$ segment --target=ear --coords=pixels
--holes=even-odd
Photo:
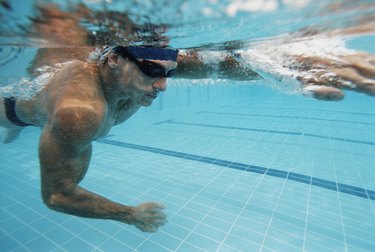
[[[108,66],[112,68],[116,68],[118,65],[118,60],[119,56],[116,54],[111,52],[110,54],[109,52],[108,59]]]

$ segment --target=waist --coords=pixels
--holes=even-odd
[[[15,125],[23,127],[30,126],[32,126],[32,124],[26,123],[21,120],[18,116],[16,112],[16,98],[12,97],[7,97],[9,98],[4,98],[4,103],[6,115],[8,120]]]

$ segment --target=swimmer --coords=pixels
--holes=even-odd
[[[92,150],[92,142],[107,135],[111,128],[127,120],[141,107],[150,106],[159,93],[165,91],[167,78],[178,73],[184,76],[199,75],[206,76],[208,70],[205,65],[184,58],[183,54],[179,54],[178,50],[156,47],[124,46],[107,46],[97,53],[95,60],[87,61],[88,52],[93,49],[87,46],[77,53],[73,48],[48,49],[39,50],[29,69],[30,75],[36,75],[40,66],[52,66],[57,63],[65,62],[53,75],[44,88],[29,99],[18,99],[14,97],[0,98],[0,126],[7,128],[7,134],[3,142],[8,143],[14,141],[25,127],[30,126],[42,127],[42,131],[39,144],[39,157],[41,173],[41,188],[43,201],[50,209],[82,217],[116,220],[136,227],[145,232],[156,232],[160,226],[167,222],[162,203],[148,202],[135,206],[129,206],[112,201],[79,186],[89,167]],[[69,31],[70,36],[82,36],[83,32],[69,19],[68,24],[64,24],[66,17],[59,9],[46,9],[42,12],[46,17],[42,20],[49,20],[47,24],[39,24],[35,27],[46,36],[52,32],[54,43],[59,44],[66,42],[65,34]],[[83,39],[70,37],[69,41],[76,46],[81,45]],[[182,68],[177,72],[177,61],[182,61]],[[227,74],[234,74],[235,67]],[[57,32],[53,32],[62,21]],[[69,29],[65,33],[62,29]]]
[[[48,49],[38,52],[29,73],[34,74],[36,69],[42,65],[50,65],[65,62],[53,76],[42,90],[29,100],[10,97],[0,99],[0,125],[9,130],[4,142],[10,142],[16,139],[23,128],[30,125],[42,128],[39,146],[39,155],[41,174],[41,188],[43,200],[48,207],[54,210],[82,217],[116,220],[136,227],[144,232],[154,232],[167,221],[161,203],[147,202],[133,207],[112,201],[79,186],[89,167],[93,141],[105,136],[113,126],[124,122],[140,108],[150,106],[159,93],[165,91],[167,78],[173,76],[183,78],[202,78],[217,77],[234,80],[252,80],[261,78],[258,74],[239,60],[237,54],[215,52],[210,54],[197,50],[180,51],[166,48],[125,46],[109,46],[101,50],[94,61],[85,60],[91,48],[85,47],[82,54],[71,48],[58,50]],[[59,10],[47,19],[54,25],[40,25],[36,28],[47,38],[53,28],[69,29],[69,41],[81,48],[87,38],[80,37],[87,35],[76,22],[58,25],[68,19],[60,16]],[[342,88],[317,79],[318,86],[328,88],[312,90],[316,98],[332,100],[341,98],[331,94]],[[68,31],[58,30],[53,37],[56,44],[64,44]],[[311,62],[309,67],[322,64],[321,59]],[[333,68],[337,65],[329,63],[324,66]],[[353,75],[344,78],[353,79],[358,76]],[[315,80],[311,80],[304,85],[309,86]],[[374,72],[363,73],[371,77]],[[368,64],[373,64],[371,55]],[[371,88],[365,91],[372,94]],[[354,67],[355,58],[351,58]],[[360,70],[364,67],[357,64]],[[337,74],[344,74],[337,70]],[[47,7],[45,14],[49,12]],[[330,91],[330,87],[336,88]]]
[[[166,90],[166,79],[172,75],[177,66],[177,50],[155,48],[115,46],[104,48],[95,64],[76,60],[65,65],[57,72],[49,83],[33,100],[17,100],[13,98],[6,98],[1,100],[0,113],[1,125],[10,128],[12,132],[12,136],[16,136],[23,127],[30,125],[42,127],[39,149],[41,172],[42,196],[44,202],[49,208],[66,213],[84,217],[108,219],[120,221],[127,224],[133,225],[143,231],[154,232],[166,222],[166,216],[162,211],[164,205],[157,203],[145,203],[135,207],[123,205],[112,201],[86,190],[78,185],[83,178],[88,168],[92,150],[92,141],[105,136],[113,126],[122,123],[135,113],[142,106],[150,106],[159,93]],[[8,141],[12,140],[10,135]]]
[[[166,79],[177,73],[177,60],[183,60],[177,50],[151,47],[121,46],[106,47],[99,53],[96,61],[92,62],[73,60],[65,63],[54,75],[47,85],[32,98],[27,100],[10,97],[0,99],[0,125],[7,128],[8,133],[4,142],[8,143],[16,139],[23,128],[27,126],[43,127],[39,145],[39,155],[41,174],[41,186],[43,202],[51,209],[70,214],[83,217],[117,220],[127,224],[133,225],[145,232],[154,232],[166,222],[166,216],[162,211],[163,205],[159,203],[148,202],[135,207],[123,205],[112,201],[86,190],[78,185],[85,175],[88,169],[92,150],[92,142],[97,139],[106,136],[112,127],[125,121],[130,117],[141,107],[150,106],[160,93],[166,90]],[[195,64],[189,71],[189,61],[185,60],[182,64],[186,69],[180,70],[180,74],[206,74],[208,70],[204,66]],[[230,70],[227,74],[234,74]]]

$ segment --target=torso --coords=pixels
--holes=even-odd
[[[123,99],[114,104],[108,102],[103,93],[100,81],[98,70],[95,64],[78,61],[73,61],[58,71],[48,85],[35,97],[31,100],[25,101],[17,101],[17,113],[21,120],[25,122],[30,123],[36,126],[44,126],[54,116],[52,116],[58,109],[70,107],[74,109],[77,107],[86,107],[92,109],[97,115],[101,123],[95,138],[105,137],[114,125],[119,124],[125,121],[130,117],[138,110],[140,106],[135,104],[129,99]]]

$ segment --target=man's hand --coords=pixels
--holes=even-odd
[[[152,202],[147,202],[139,205],[134,209],[133,218],[130,222],[135,226],[142,231],[147,232],[156,232],[159,227],[163,225],[167,222],[166,216],[167,215],[161,211],[165,208],[163,204]]]
[[[332,101],[336,101],[341,100],[344,98],[344,94],[340,89],[333,87],[329,86],[317,85],[306,85],[303,89],[303,93],[304,95],[313,97],[320,100]]]
[[[367,94],[375,97],[375,55],[363,52],[359,52],[355,54],[338,57],[338,60],[329,60],[325,58],[301,56],[295,59],[302,64],[302,70],[307,72],[307,74],[298,78],[301,82],[303,86],[303,91],[305,95],[310,95],[317,99],[326,100],[340,100],[344,98],[343,90],[350,90]]]

